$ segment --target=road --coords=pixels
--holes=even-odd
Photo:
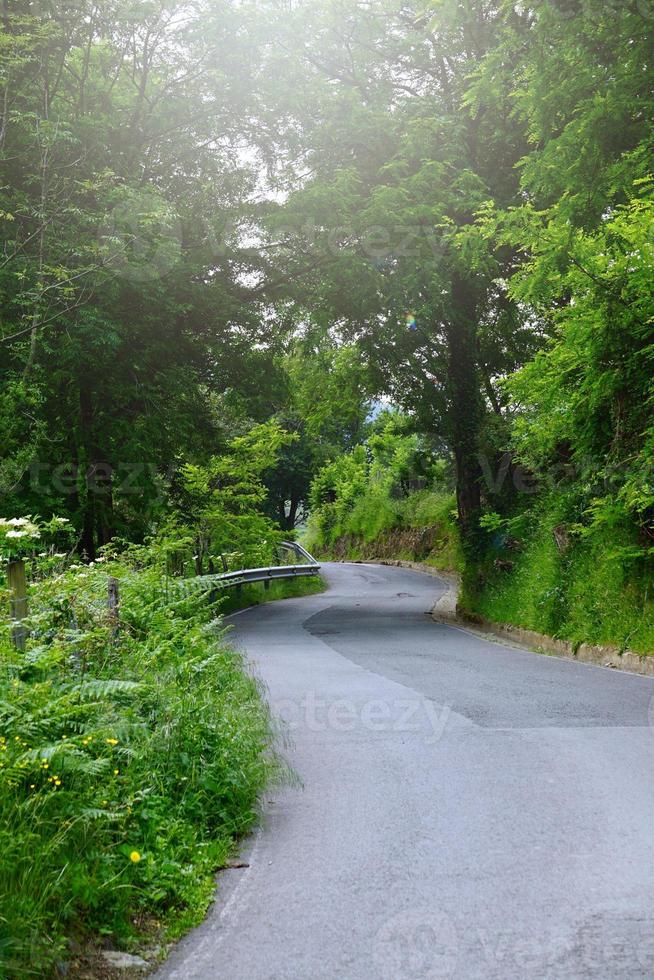
[[[158,980],[422,980],[426,978],[602,978],[654,977],[654,780],[653,679],[509,648],[435,621],[426,614],[446,584],[420,573],[391,567],[352,564],[324,566],[330,589],[322,595],[264,605],[236,616],[234,637],[268,688],[274,711],[286,720],[293,741],[285,753],[304,785],[277,788],[266,797],[261,827],[241,852],[249,866],[222,872],[217,900],[205,923],[185,938],[157,974]]]

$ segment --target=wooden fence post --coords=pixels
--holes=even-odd
[[[21,558],[9,562],[7,568],[8,585],[11,591],[10,608],[11,617],[16,623],[12,630],[12,636],[13,642],[17,649],[23,651],[26,643],[27,631],[23,621],[27,614],[27,588],[25,568],[25,563]]]
[[[116,637],[119,629],[120,620],[119,616],[120,608],[119,583],[115,577],[109,577],[108,582],[108,614],[112,639]]]

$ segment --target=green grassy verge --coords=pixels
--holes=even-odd
[[[217,605],[223,615],[266,602],[317,594],[325,591],[326,585],[321,576],[317,575],[312,577],[272,581],[267,591],[262,582],[246,586],[238,594],[234,588],[229,590]]]
[[[253,824],[259,791],[283,770],[274,752],[269,715],[257,685],[227,641],[215,610],[201,597],[186,596],[143,549],[134,549],[123,559],[55,572],[30,587],[30,638],[24,654],[13,649],[7,620],[0,624],[0,976],[9,977],[49,976],[69,957],[71,939],[81,943],[94,936],[114,947],[132,949],[152,926],[174,936],[201,919],[213,892],[213,874],[224,862],[234,840]],[[106,605],[108,573],[120,582],[120,628],[114,636]]]
[[[455,502],[452,495],[428,490],[419,491],[398,499],[392,499],[372,487],[339,522],[333,521],[329,508],[325,507],[311,519],[303,543],[311,553],[317,556],[349,560],[384,559],[397,559],[423,562],[443,571],[462,571],[462,558],[457,527],[454,514]]]
[[[466,581],[473,586],[464,589],[460,600],[464,607],[493,621],[512,624],[570,641],[574,644],[587,643],[613,646],[643,654],[654,654],[654,576],[648,562],[639,558],[635,530],[627,525],[591,528],[588,533],[576,533],[569,498],[553,496],[542,499],[512,522],[513,533],[497,535],[486,559]]]

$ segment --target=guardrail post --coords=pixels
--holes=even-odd
[[[16,623],[12,630],[12,639],[15,646],[18,650],[24,651],[27,637],[27,628],[22,624],[28,610],[25,564],[22,559],[9,561],[7,568],[7,575],[9,587],[11,591],[10,608],[10,616]]]

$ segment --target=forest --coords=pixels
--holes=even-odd
[[[98,934],[126,947],[144,935],[178,935],[201,916],[211,896],[212,873],[252,821],[262,785],[285,774],[265,702],[226,639],[219,613],[176,581],[220,569],[271,565],[281,540],[297,538],[321,558],[409,558],[461,576],[460,606],[471,613],[571,640],[654,654],[654,6],[650,0],[196,0],[3,0],[0,49],[0,966],[6,976],[48,976]],[[16,644],[6,569],[18,559],[28,568],[27,644]],[[105,612],[108,575],[121,581],[121,631]]]

